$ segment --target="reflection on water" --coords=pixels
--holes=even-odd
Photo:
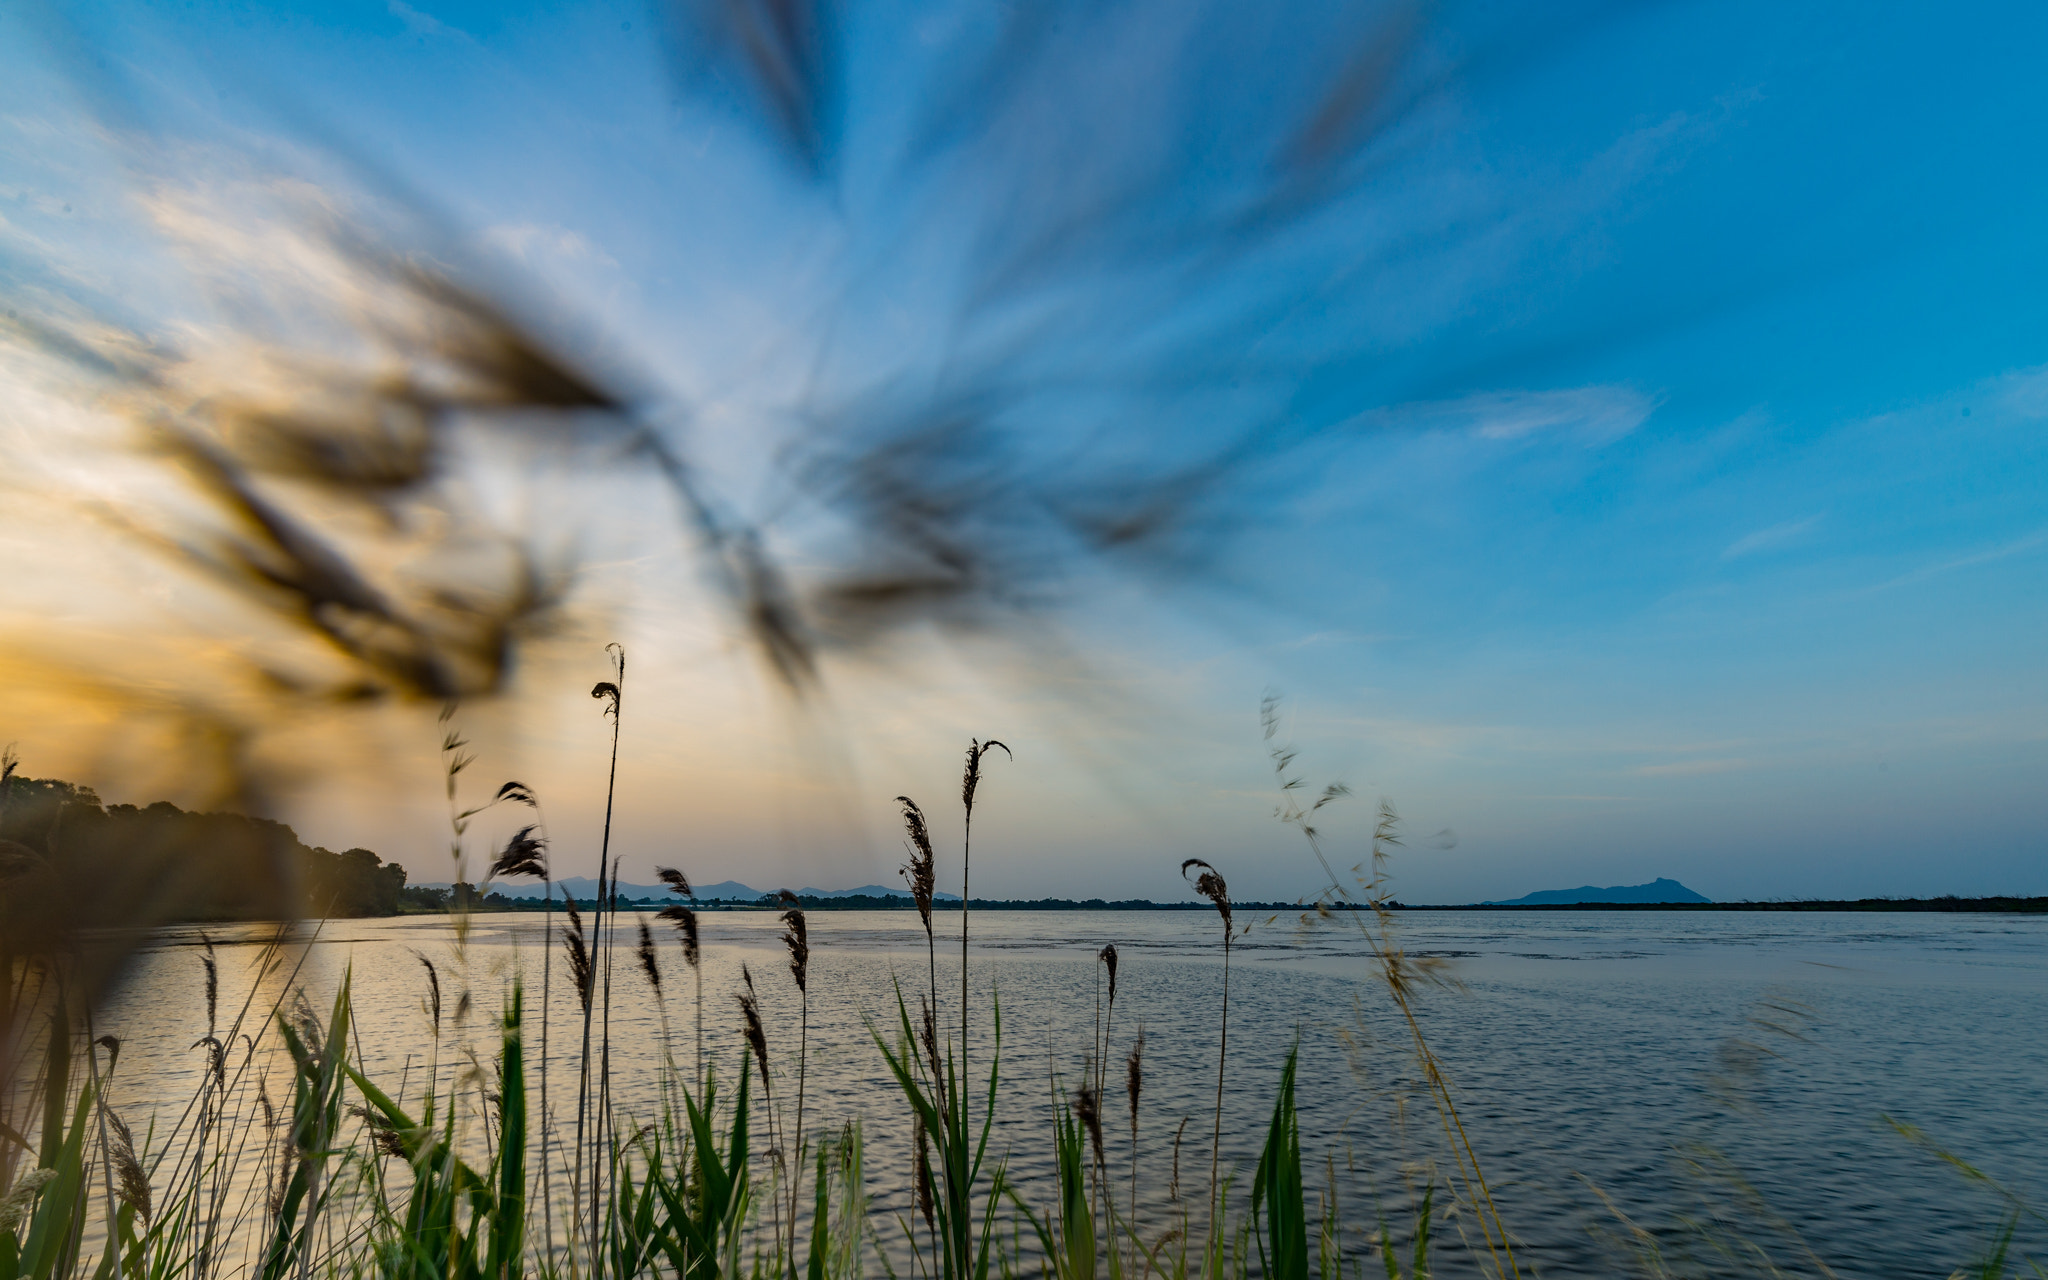
[[[1764,1237],[1796,1261],[1790,1230],[1844,1275],[1945,1275],[1984,1248],[2000,1206],[1881,1123],[1884,1114],[1915,1124],[2014,1189],[2041,1190],[2048,1167],[2047,920],[1998,916],[1423,912],[1399,918],[1412,951],[1451,959],[1463,989],[1426,994],[1420,1016],[1449,1073],[1521,1258],[1542,1274],[1613,1274],[1623,1261],[1617,1209],[1669,1246],[1683,1241],[1685,1217]],[[996,1142],[1029,1199],[1045,1203],[1053,1158],[1046,1114],[1056,1088],[1078,1085],[1098,1015],[1098,947],[1114,941],[1121,953],[1105,1126],[1111,1176],[1127,1178],[1134,1141],[1122,1088],[1122,1057],[1141,1024],[1148,1040],[1137,1133],[1139,1220],[1155,1233],[1177,1212],[1168,1197],[1175,1131],[1190,1116],[1180,1162],[1183,1194],[1204,1200],[1220,993],[1217,918],[1210,912],[986,912],[975,917],[971,1027],[978,1096],[995,1046],[990,989],[1001,999],[1003,1081]],[[1382,1211],[1401,1222],[1418,1160],[1434,1154],[1434,1123],[1387,1000],[1370,983],[1357,938],[1332,929],[1303,937],[1288,917],[1258,925],[1234,950],[1223,1159],[1247,1186],[1284,1051],[1300,1038],[1303,1154],[1341,1184],[1350,1248],[1360,1248]],[[359,1042],[373,1078],[417,1095],[430,1070],[456,1081],[471,1047],[488,1063],[502,991],[516,971],[529,988],[528,1051],[538,1044],[543,916],[478,916],[461,951],[445,918],[337,921],[323,927],[296,977],[322,1014],[344,972],[352,972]],[[820,912],[812,914],[806,1134],[864,1121],[876,1225],[895,1243],[911,1125],[871,1038],[870,1019],[892,1038],[897,981],[915,1009],[928,961],[915,913]],[[200,1080],[206,1019],[197,929],[167,931],[103,1015],[125,1044],[114,1101],[137,1127],[174,1122]],[[729,1075],[741,1049],[735,992],[745,963],[760,989],[779,1095],[796,1063],[798,999],[770,914],[704,915],[705,1052]],[[621,931],[610,1027],[619,1099],[637,1114],[652,1114],[663,1044],[687,1070],[695,1051],[694,985],[674,942],[663,937],[664,1003],[655,1000]],[[549,1102],[558,1129],[574,1087],[580,1022],[557,954],[551,981]],[[247,990],[249,947],[221,947],[224,1022]],[[951,1017],[958,992],[957,937],[936,956],[941,1006]],[[436,965],[443,991],[442,1038],[435,1040],[421,955]],[[2048,1245],[2040,1220],[2024,1220],[2016,1242],[2039,1256]],[[1739,1174],[1785,1229],[1732,1190]],[[1446,1275],[1475,1269],[1453,1244],[1442,1261]]]

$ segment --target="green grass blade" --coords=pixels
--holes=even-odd
[[[501,1280],[513,1280],[520,1274],[524,1251],[527,1100],[525,1087],[522,1032],[523,992],[515,981],[503,1019],[500,1095],[501,1135],[498,1152],[497,1189],[492,1211],[488,1274]]]

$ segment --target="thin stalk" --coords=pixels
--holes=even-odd
[[[1224,940],[1224,964],[1221,1025],[1214,1128],[1212,1139],[1212,1165],[1210,1191],[1210,1237],[1213,1245],[1217,1224],[1217,1191],[1220,1162],[1220,1138],[1227,1045],[1231,943],[1231,929],[1226,922]]]
[[[548,1103],[549,1023],[548,1018],[551,982],[552,940],[552,875],[543,872],[545,906],[541,1014],[540,1088],[541,1110],[540,1132],[542,1197],[545,1237],[542,1250],[543,1271],[551,1269],[545,1265],[552,1260],[553,1251],[551,1165],[548,1132],[552,1114]]]
[[[796,1260],[795,1247],[796,1213],[804,1164],[803,1145],[804,1104],[807,1060],[808,994],[806,989],[802,993],[800,1025],[799,1078],[796,1112],[795,1133],[793,1141],[794,1151],[790,1177],[791,1188],[789,1196],[790,1214],[787,1228],[789,1241],[787,1260],[791,1275],[795,1274]]]
[[[601,682],[592,688],[592,697],[606,703],[605,710],[613,725],[605,812],[599,862],[599,900],[592,944],[604,946],[603,1005],[598,1111],[593,1120],[593,1148],[590,1196],[592,1260],[595,1267],[601,1246],[600,1231],[601,1181],[599,1167],[609,1104],[609,1021],[611,982],[611,933],[607,899],[616,895],[607,882],[607,872],[612,865],[608,849],[614,809],[625,659],[623,648],[615,643],[606,646],[615,670],[616,681]],[[585,1056],[587,1061],[591,1016],[586,1007],[585,1026]]]
[[[90,1085],[94,1094],[98,1144],[105,1188],[108,1256],[116,1259],[118,1268],[119,1237],[118,1220],[113,1180],[113,1164],[107,1132],[105,1086],[97,1069],[98,1044],[95,1037],[91,1009],[89,1005],[85,1011],[87,1051]]]

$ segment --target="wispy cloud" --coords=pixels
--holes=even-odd
[[[532,265],[549,258],[568,263],[616,267],[617,261],[594,245],[581,233],[561,226],[523,223],[491,226],[481,234],[486,243],[522,263]]]
[[[2001,398],[2006,407],[2022,416],[2030,418],[2048,417],[2048,366],[2016,372],[2007,376]]]
[[[1655,399],[1627,386],[1598,385],[1554,391],[1481,393],[1444,406],[1449,413],[1470,420],[1475,435],[1488,440],[1516,440],[1536,434],[1570,434],[1589,443],[1603,444],[1629,434],[1646,421],[1657,405]]]
[[[1727,758],[1723,759],[1708,759],[1639,766],[1629,771],[1633,776],[1650,777],[1682,777],[1701,776],[1741,771],[1754,767],[1754,762],[1744,758]]]
[[[389,13],[405,25],[408,31],[419,36],[451,37],[474,44],[473,38],[467,33],[446,23],[435,17],[400,0],[388,0],[387,7]]]
[[[1952,572],[1994,562],[2048,546],[2048,529],[2041,529],[2004,544],[1919,568],[1885,581],[1850,593],[1851,598],[1875,594],[1901,587],[1912,585]]]
[[[1719,559],[1726,561],[1757,553],[1776,549],[1797,540],[1821,521],[1822,515],[1817,513],[1803,519],[1778,524],[1755,531],[1736,540],[1723,550]]]

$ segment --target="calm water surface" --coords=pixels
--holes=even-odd
[[[1461,988],[1424,994],[1420,1019],[1449,1076],[1523,1266],[1543,1275],[1610,1275],[1628,1270],[1630,1221],[1662,1250],[1705,1254],[1714,1242],[1750,1241],[1802,1271],[1817,1257],[1845,1276],[1944,1276],[1982,1251],[2001,1219],[2003,1203],[1884,1123],[1904,1120],[2023,1195],[2048,1191],[2048,919],[1965,915],[1416,912],[1398,918],[1409,951],[1447,960]],[[998,1139],[1029,1199],[1046,1204],[1052,1155],[1045,1115],[1055,1087],[1078,1088],[1096,1023],[1102,944],[1120,948],[1106,1131],[1111,1176],[1128,1178],[1133,1147],[1122,1060],[1141,1025],[1147,1041],[1136,1138],[1139,1218],[1153,1234],[1171,1222],[1175,1132],[1183,1197],[1206,1202],[1222,983],[1218,919],[1208,912],[987,912],[973,916],[971,1027],[978,1098],[994,1048],[991,987],[1003,1011]],[[1304,1156],[1338,1182],[1348,1247],[1358,1250],[1383,1211],[1399,1228],[1442,1145],[1401,1025],[1354,935],[1261,918],[1233,951],[1222,1165],[1248,1186],[1286,1047],[1300,1041]],[[478,916],[462,949],[443,918],[332,922],[321,931],[294,976],[323,1015],[344,972],[352,970],[360,1046],[375,1078],[416,1095],[431,1068],[450,1080],[471,1045],[488,1061],[502,992],[515,970],[528,985],[530,1053],[537,1044],[544,916]],[[865,1020],[893,1022],[896,979],[913,1003],[929,978],[915,913],[814,912],[804,1121],[807,1137],[860,1119],[884,1242],[899,1242],[909,1114],[887,1079]],[[206,1020],[196,930],[167,931],[106,1014],[126,1043],[115,1098],[129,1118],[173,1120],[198,1082]],[[705,1051],[728,1074],[737,1067],[741,965],[753,972],[767,1018],[778,1100],[793,1101],[801,1011],[772,915],[706,913],[703,972]],[[663,1043],[687,1069],[696,1050],[695,984],[675,944],[663,939],[664,1000],[658,1003],[634,960],[625,927],[613,976],[612,1055],[621,1100],[651,1115]],[[550,1098],[558,1126],[574,1085],[580,1024],[556,954],[549,1012]],[[948,1021],[959,1004],[958,919],[941,917],[937,984]],[[248,991],[253,946],[221,947],[224,1023]],[[1475,1272],[1457,1237],[1477,1225],[1451,1220],[1441,1273]],[[440,1040],[427,1010],[425,956],[436,965],[444,993]],[[2015,1239],[2038,1258],[2048,1253],[2042,1220],[2023,1216]]]

